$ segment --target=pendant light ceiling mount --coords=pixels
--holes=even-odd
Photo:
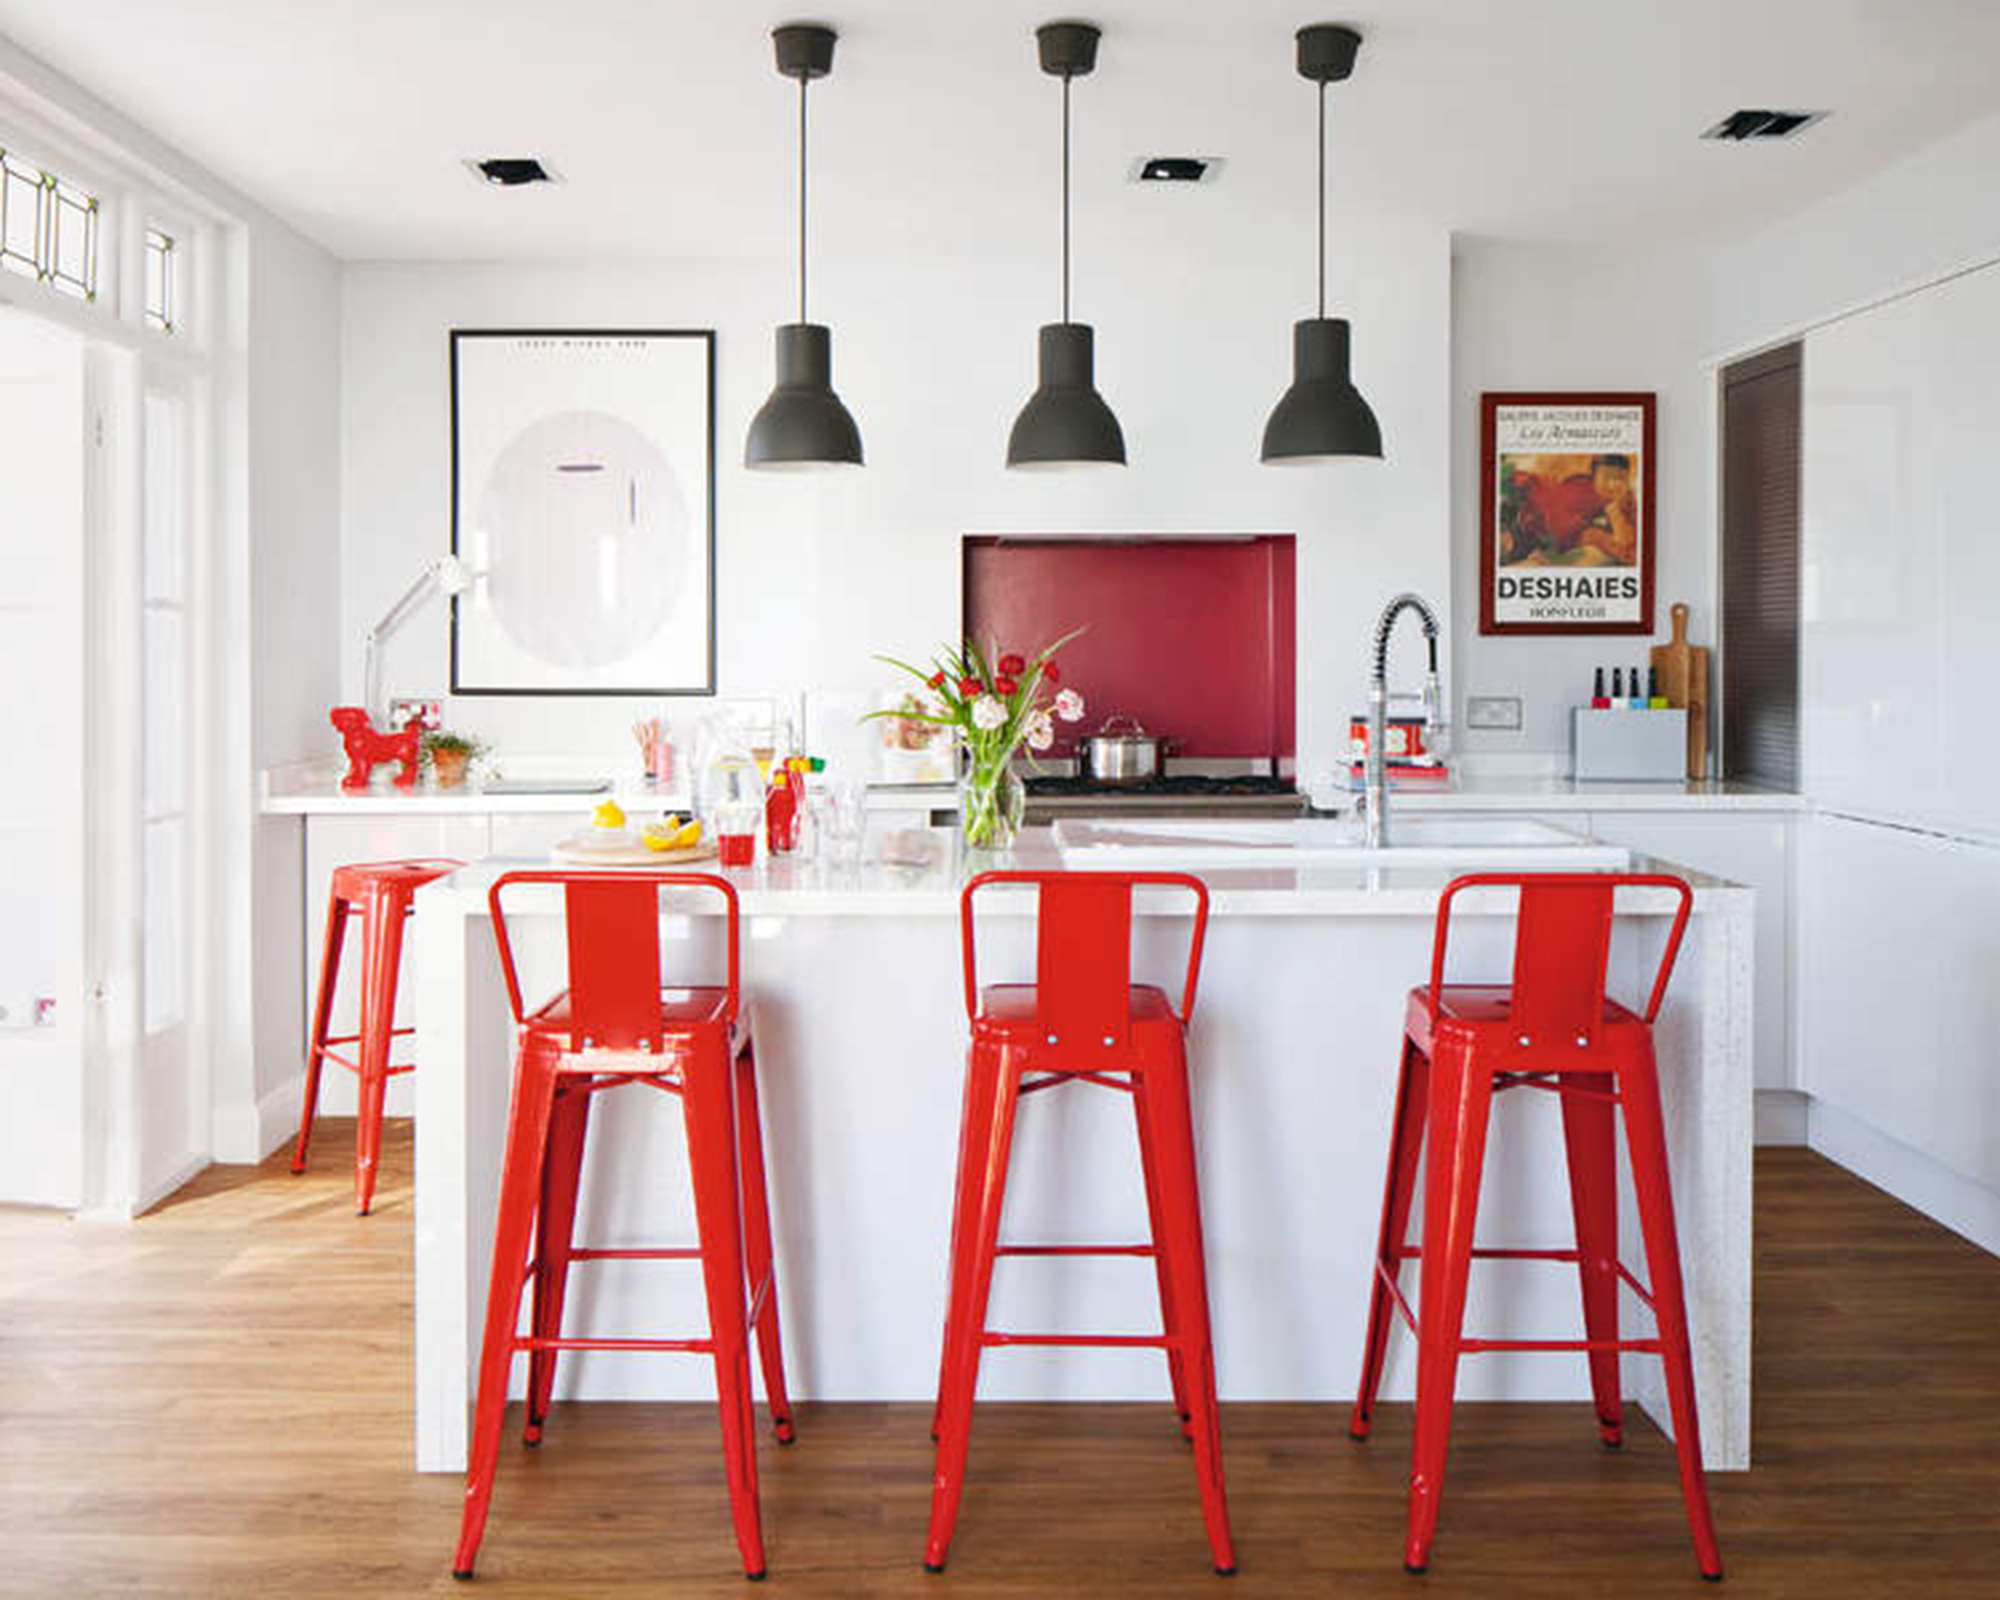
[[[1318,86],[1318,315],[1294,324],[1294,381],[1271,413],[1263,438],[1262,459],[1269,464],[1305,464],[1345,457],[1381,457],[1382,447],[1378,422],[1350,378],[1351,329],[1347,319],[1326,316],[1326,87],[1351,77],[1362,38],[1356,30],[1336,23],[1303,27],[1296,33],[1297,73]]]
[[[1056,21],[1035,29],[1041,70],[1062,80],[1062,272],[1061,321],[1040,327],[1038,343],[1038,386],[1018,415],[1009,436],[1006,459],[1009,468],[1050,469],[1103,464],[1124,465],[1126,457],[1123,435],[1115,416],[1094,387],[1094,330],[1090,325],[1070,321],[1070,81],[1094,71],[1101,30],[1085,21]]]
[[[1320,85],[1347,80],[1351,76],[1362,38],[1353,28],[1337,24],[1319,24],[1303,27],[1296,33],[1297,69],[1300,75]]]
[[[1036,33],[1041,69],[1051,75],[1067,78],[1087,75],[1094,70],[1101,30],[1092,24],[1075,21],[1058,21],[1038,26]]]
[[[801,23],[784,25],[772,30],[777,68],[782,75],[804,82],[828,76],[831,71],[837,34],[833,29],[822,25]]]
[[[837,35],[832,28],[815,24],[788,24],[772,30],[777,71],[799,83],[798,142],[798,321],[776,328],[776,386],[751,422],[745,446],[745,466],[764,469],[792,469],[863,464],[862,446],[856,423],[830,384],[831,332],[827,326],[810,322],[807,316],[807,85],[830,74]]]

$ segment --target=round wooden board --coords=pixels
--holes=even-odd
[[[711,859],[717,855],[717,848],[712,842],[704,841],[691,847],[656,851],[640,842],[610,848],[590,847],[573,839],[558,842],[550,849],[552,858],[562,863],[588,866],[672,868]]]

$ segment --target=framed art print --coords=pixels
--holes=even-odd
[[[706,695],[714,689],[714,333],[710,330],[626,331],[453,330],[450,341],[452,416],[452,550],[473,573],[473,586],[452,601],[451,692],[455,695]]]
[[[1481,400],[1481,520],[1480,539],[1481,634],[1649,635],[1653,632],[1654,574],[1655,396],[1651,393],[1486,393]]]

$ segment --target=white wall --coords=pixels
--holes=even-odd
[[[339,691],[341,280],[337,262],[300,237],[276,225],[253,230],[249,245],[248,494],[250,545],[251,769],[302,759],[320,751],[331,731],[325,718]],[[256,1156],[283,1134],[303,1055],[303,980],[295,943],[303,907],[301,830],[288,819],[256,819],[250,933],[255,1059],[247,1098],[260,1107]],[[232,1139],[234,1159],[251,1154]]]
[[[1705,354],[1727,357],[1779,342],[1813,325],[1972,264],[2000,258],[2000,115],[1995,114],[1831,197],[1715,251],[1708,264],[1710,315]]]
[[[1480,395],[1487,390],[1656,391],[1656,629],[1663,640],[1669,631],[1668,605],[1682,599],[1692,606],[1690,638],[1711,645],[1715,638],[1714,415],[1711,372],[1700,361],[1709,329],[1704,256],[1689,250],[1590,251],[1460,240],[1454,250],[1452,370],[1452,564],[1456,650],[1457,744],[1483,754],[1555,752],[1568,759],[1570,707],[1589,700],[1594,666],[1646,666],[1651,640],[1634,636],[1562,638],[1483,637],[1479,632]],[[1524,724],[1517,734],[1465,728],[1462,703],[1467,694],[1520,696]]]
[[[1093,226],[1092,282],[1119,286],[1076,305],[1097,326],[1099,383],[1126,430],[1131,467],[1070,474],[1008,474],[1001,465],[1008,425],[1034,383],[1035,327],[1051,316],[1052,262],[1036,254],[826,261],[815,266],[815,309],[835,326],[835,382],[862,427],[869,463],[860,473],[755,475],[740,467],[744,428],[771,385],[771,324],[789,314],[790,282],[783,262],[710,260],[597,266],[355,265],[345,275],[342,534],[343,685],[359,695],[363,634],[423,563],[449,543],[447,332],[452,327],[714,326],[718,333],[718,642],[722,692],[887,684],[871,652],[924,653],[957,629],[959,539],[964,532],[1295,532],[1300,538],[1301,763],[1344,743],[1344,714],[1359,706],[1367,629],[1387,596],[1407,586],[1447,605],[1449,245],[1441,228],[1343,222],[1343,309],[1356,321],[1356,375],[1381,419],[1388,458],[1315,469],[1264,468],[1256,458],[1264,419],[1289,379],[1290,329],[1310,262],[1274,259],[1227,225],[1185,238],[1140,213]],[[456,701],[448,716],[514,754],[570,752],[599,763],[628,760],[633,703],[525,699]],[[398,635],[384,655],[387,693],[446,688],[448,628],[440,605]]]

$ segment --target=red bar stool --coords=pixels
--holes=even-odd
[[[386,1092],[389,1078],[414,1070],[412,1064],[391,1065],[392,1040],[415,1031],[393,1026],[404,925],[418,888],[459,868],[463,863],[447,859],[422,859],[348,865],[336,868],[332,874],[313,1024],[309,1041],[302,1118],[291,1166],[293,1174],[304,1172],[317,1108],[323,1061],[330,1059],[356,1074],[358,1081],[355,1193],[357,1215],[369,1213],[377,1180]],[[330,1037],[332,1003],[339,978],[347,921],[357,914],[361,919],[364,954],[357,1034]],[[358,1055],[350,1058],[329,1047],[358,1044]]]
[[[547,1419],[558,1353],[567,1349],[709,1353],[715,1363],[728,1488],[745,1576],[764,1578],[748,1348],[754,1327],[773,1426],[781,1445],[795,1436],[785,1387],[751,1031],[740,1009],[738,900],[732,884],[712,874],[602,870],[505,873],[490,887],[489,903],[518,1042],[462,1523],[453,1576],[471,1578],[493,1489],[512,1357],[529,1352],[525,1443],[538,1445]],[[693,1248],[598,1249],[576,1247],[572,1236],[591,1100],[601,1090],[642,1084],[682,1098],[700,1246]],[[710,1329],[702,1338],[575,1338],[560,1332],[570,1264],[603,1259],[700,1261]],[[503,892],[515,885],[560,885],[565,906],[569,987],[531,1013],[525,1011],[502,904]],[[726,903],[727,982],[721,987],[662,988],[659,893],[666,887],[713,891]],[[535,1284],[528,1334],[518,1333],[522,1293],[531,1276]]]
[[[1691,890],[1677,877],[1632,874],[1479,874],[1452,881],[1440,899],[1429,985],[1411,992],[1362,1373],[1350,1431],[1357,1440],[1368,1437],[1393,1313],[1399,1313],[1418,1338],[1415,1432],[1405,1554],[1409,1571],[1425,1570],[1439,1512],[1458,1359],[1463,1352],[1573,1350],[1586,1351],[1601,1440],[1614,1447],[1623,1439],[1618,1354],[1628,1350],[1661,1355],[1688,1518],[1702,1576],[1719,1580],[1723,1572],[1706,1490],[1652,1031],[1691,911]],[[1561,1102],[1577,1243],[1574,1249],[1486,1249],[1473,1244],[1490,1107],[1494,1094],[1521,1086],[1554,1091]],[[1574,1263],[1581,1279],[1585,1340],[1469,1339],[1462,1334],[1470,1262],[1486,1258]],[[1616,890],[1628,886],[1671,890],[1680,900],[1642,1017],[1605,996],[1605,975]],[[1452,899],[1463,890],[1487,886],[1519,889],[1512,985],[1444,985]],[[1651,1283],[1650,1292],[1619,1258],[1614,1123],[1623,1114]],[[1620,1338],[1617,1292],[1622,1281],[1654,1312],[1656,1338]],[[1412,1191],[1427,1140],[1421,1248],[1406,1243]],[[1400,1265],[1419,1260],[1421,1322],[1412,1312],[1398,1283]]]
[[[1192,1443],[1206,1529],[1217,1573],[1236,1571],[1225,1494],[1185,1047],[1206,929],[1208,894],[1199,878],[1170,873],[988,872],[970,879],[960,901],[965,997],[971,1028],[951,1249],[949,1296],[933,1434],[937,1441],[933,1504],[924,1564],[933,1573],[944,1569],[961,1496],[980,1357],[987,1346],[1157,1347],[1165,1352],[1183,1433]],[[1145,1245],[1001,1245],[998,1240],[1013,1125],[1020,1097],[1071,1083],[1087,1083],[1133,1095],[1152,1236]],[[985,1326],[995,1259],[1000,1256],[1090,1256],[1149,1256],[1156,1265],[1163,1329],[1160,1335],[1066,1335],[998,1332]],[[977,892],[992,884],[1036,885],[1039,893],[1037,980],[1034,985],[977,986],[974,903]],[[1195,921],[1179,1010],[1161,990],[1130,982],[1132,892],[1140,884],[1183,889],[1193,896]]]

